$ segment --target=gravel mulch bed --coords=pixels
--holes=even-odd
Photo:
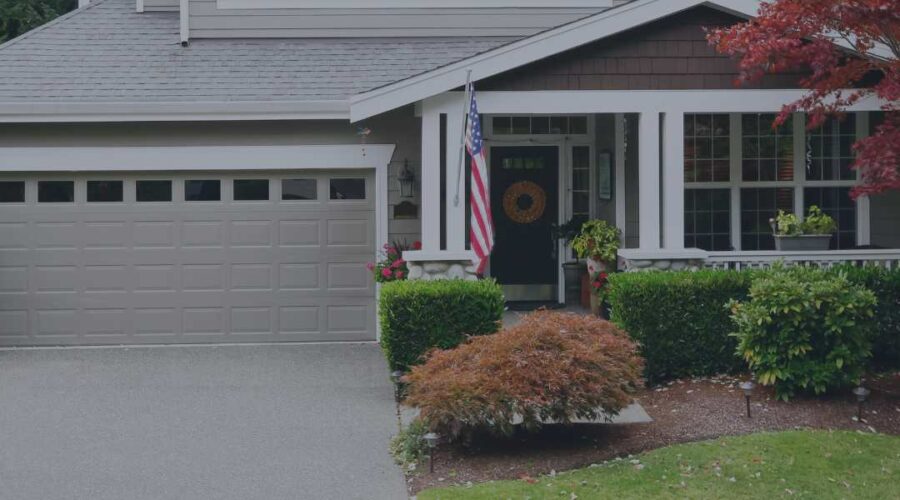
[[[469,450],[458,446],[441,446],[435,456],[435,473],[429,474],[426,463],[408,474],[408,485],[412,494],[428,487],[530,477],[588,466],[592,464],[673,444],[717,438],[722,436],[802,428],[855,430],[900,435],[900,373],[875,377],[866,383],[873,392],[864,408],[862,421],[856,421],[856,399],[849,391],[824,397],[799,397],[788,403],[775,400],[773,390],[757,388],[751,403],[752,418],[747,419],[744,397],[737,385],[742,379],[730,377],[676,381],[663,386],[643,389],[636,398],[655,421],[646,424],[606,425],[546,426],[539,434],[501,439],[487,437],[479,438]]]

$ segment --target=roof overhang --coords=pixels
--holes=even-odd
[[[64,103],[0,103],[0,123],[24,123],[127,122],[195,121],[301,120],[349,120],[349,103],[345,100],[326,101],[272,101],[254,102],[234,101],[212,102],[96,102]]]

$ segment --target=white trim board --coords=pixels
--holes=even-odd
[[[0,172],[70,172],[115,171],[123,172],[140,171],[203,171],[313,169],[362,169],[373,168],[386,171],[393,155],[395,145],[364,145],[241,146],[135,147],[26,147],[0,148]],[[383,182],[386,191],[386,178]]]
[[[304,0],[217,0],[217,9],[296,9],[313,8],[346,9],[424,8],[533,8],[548,7],[575,8],[610,7],[614,4],[612,0],[459,0]]]

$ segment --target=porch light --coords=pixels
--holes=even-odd
[[[746,403],[746,412],[747,418],[751,418],[751,408],[750,403],[752,394],[755,388],[755,384],[751,381],[746,381],[740,384],[740,389],[743,391]]]
[[[413,198],[415,194],[415,187],[416,177],[414,172],[410,168],[409,159],[404,159],[404,166],[398,178],[400,185],[401,197],[406,198]]]
[[[434,458],[435,450],[440,440],[440,437],[437,433],[431,432],[424,435],[423,439],[429,449],[429,468],[431,473],[435,472],[434,471]]]
[[[863,405],[871,393],[870,390],[860,385],[860,386],[852,390],[857,399],[857,420],[861,422],[862,420],[862,415]]]

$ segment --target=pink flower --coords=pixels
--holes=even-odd
[[[401,280],[404,278],[405,274],[403,271],[397,271],[394,276],[397,278],[395,279]]]
[[[406,262],[405,262],[402,258],[395,261],[391,264],[391,267],[395,269],[402,267]]]
[[[375,263],[371,262],[370,262],[366,264],[366,266],[369,271],[373,271],[375,267]]]
[[[388,247],[390,248],[387,248],[386,252],[388,256],[392,256],[397,255],[398,252],[397,249],[393,247]]]
[[[392,277],[392,273],[390,269],[389,268],[385,268],[381,270],[382,277],[386,278],[390,278]]]

